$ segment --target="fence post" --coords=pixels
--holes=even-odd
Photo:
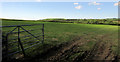
[[[16,26],[18,27],[18,41],[21,47],[22,51],[22,52],[24,55],[25,57],[25,52],[22,44],[20,38],[20,26]]]
[[[42,33],[43,38],[42,43],[44,43],[44,24],[41,25],[43,25],[42,28],[42,32],[43,34]]]
[[[8,55],[8,33],[5,38],[5,43],[6,53],[5,51],[6,55],[6,58],[7,62],[9,58]]]

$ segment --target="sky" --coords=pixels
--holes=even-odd
[[[0,0],[2,2],[94,2],[92,1],[101,2],[118,2],[120,0]]]
[[[118,18],[118,3],[116,2],[40,2],[42,0],[39,0],[39,2],[3,2],[0,4],[1,5],[0,7],[1,11],[0,12],[2,15],[0,15],[0,18],[18,19],[24,19],[35,20],[49,18],[59,18],[74,19],[81,19],[85,18],[88,19],[95,18],[93,19],[110,18]]]

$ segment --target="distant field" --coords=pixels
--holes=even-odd
[[[2,25],[4,26],[9,25],[15,25],[30,24],[35,24],[44,23],[45,25],[45,47],[43,47],[47,49],[53,46],[58,45],[62,43],[69,42],[79,37],[82,38],[84,38],[84,40],[80,42],[87,42],[81,47],[79,48],[82,50],[88,50],[92,49],[94,44],[98,41],[101,41],[106,43],[110,43],[111,47],[112,45],[112,50],[114,54],[117,54],[118,34],[118,26],[106,25],[89,24],[85,24],[69,23],[64,23],[48,22],[41,22],[29,21],[31,22],[27,21],[2,21]],[[41,46],[43,45],[39,45],[40,53],[42,53],[44,49]],[[10,28],[6,29],[7,28],[3,28],[3,32],[6,31],[11,30]],[[31,53],[31,56],[37,54],[35,53]],[[36,26],[38,27],[34,27],[34,28],[38,28],[41,26]],[[31,27],[30,29],[32,29]],[[38,49],[37,51],[39,51]]]

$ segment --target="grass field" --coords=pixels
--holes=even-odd
[[[89,24],[85,24],[69,23],[64,23],[48,22],[43,22],[29,21],[31,22],[27,21],[2,21],[2,25],[4,26],[9,25],[15,25],[30,24],[35,24],[44,23],[45,25],[44,32],[45,30],[45,36],[44,49],[42,46],[44,45],[40,44],[39,47],[37,45],[38,50],[35,50],[38,52],[32,52],[34,53],[29,52],[28,54],[30,54],[30,56],[34,56],[38,54],[35,53],[40,53],[45,52],[43,51],[51,47],[58,45],[62,43],[69,42],[79,37],[82,38],[84,38],[84,40],[80,42],[87,42],[84,45],[79,48],[82,50],[88,50],[92,49],[94,44],[99,41],[106,42],[106,43],[110,43],[112,47],[112,50],[114,54],[117,54],[118,36],[118,26],[106,25]],[[3,28],[3,32],[6,31],[13,30],[10,28]],[[36,26],[38,27],[34,27],[34,28],[38,28],[41,26]],[[78,54],[74,54],[74,55],[69,58],[71,58],[75,55],[76,55]],[[26,28],[28,29],[32,29],[32,27],[30,28]],[[35,46],[34,48],[36,48]]]

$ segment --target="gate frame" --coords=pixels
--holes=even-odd
[[[27,30],[22,27],[23,26],[29,26],[42,25],[42,41],[41,41],[43,45],[44,41],[44,24],[30,24],[32,25],[28,24],[30,25],[18,25],[4,26],[0,26],[0,28],[12,27],[16,27],[14,29],[6,34],[5,38],[4,42],[5,40],[5,51],[6,55],[5,53],[6,57],[4,57],[8,59],[9,58],[8,49],[8,37],[12,32],[13,34],[13,30],[14,32],[17,28],[18,29],[17,32],[18,36],[17,40],[18,38],[18,49],[20,44],[20,47],[25,58],[25,55],[26,57],[25,50],[22,43],[20,39],[20,27],[23,31],[24,29],[24,32],[26,32],[32,36],[40,41],[39,39]],[[27,49],[31,47],[34,47],[32,46],[29,47],[25,49]],[[19,50],[18,52],[20,52]],[[36,45],[37,45],[37,44],[36,43]]]

